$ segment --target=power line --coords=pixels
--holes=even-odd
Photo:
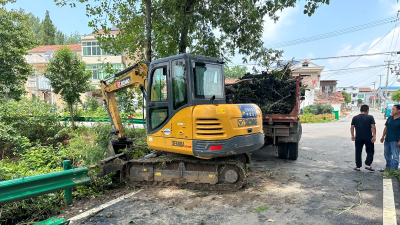
[[[368,56],[383,55],[387,55],[400,54],[400,51],[391,51],[387,52],[382,52],[366,54],[352,55],[337,56],[321,57],[317,58],[301,59],[294,59],[297,60],[301,61],[306,60],[312,61],[319,60],[331,59],[340,58],[357,57]],[[289,59],[288,61],[290,61]]]
[[[378,41],[376,43],[363,53],[364,54],[365,54],[371,49],[374,47],[389,34],[392,30],[392,29],[387,33]],[[348,64],[344,67],[343,68],[343,69],[346,68],[353,63],[358,60],[361,56],[358,57],[354,60]],[[396,23],[395,26],[396,27],[399,23]],[[335,75],[334,73],[332,76]],[[397,19],[396,20],[397,22]]]
[[[304,38],[297,39],[289,41],[274,44],[270,45],[267,45],[268,48],[280,48],[293,45],[314,41],[318,40],[332,37],[361,30],[381,25],[398,21],[397,17],[391,17],[384,19],[373,22],[352,27],[339,30],[322,34]]]

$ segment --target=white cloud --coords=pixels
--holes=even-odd
[[[278,39],[280,33],[281,34],[282,34],[281,30],[286,26],[288,26],[292,24],[292,16],[298,12],[299,11],[299,7],[294,7],[296,8],[286,8],[276,14],[279,16],[279,20],[276,22],[272,20],[266,15],[264,18],[265,21],[264,24],[263,41],[272,41]]]
[[[314,58],[316,58],[313,53],[312,54],[311,52],[307,54],[307,58],[309,59]]]
[[[382,3],[386,6],[388,10],[387,9],[387,14],[390,16],[396,16],[398,12],[398,11],[400,8],[400,2],[398,2],[394,0],[380,0],[381,4]]]
[[[352,55],[357,55],[364,54],[370,47],[371,49],[366,54],[394,51],[400,46],[400,28],[395,28],[386,37],[381,40],[382,37],[378,37],[368,42],[362,43],[354,47],[350,45],[342,45],[335,55],[337,56]],[[371,86],[374,81],[380,82],[379,81],[378,75],[382,74],[386,75],[386,69],[383,67],[378,67],[357,71],[359,72],[350,72],[348,69],[346,73],[342,71],[333,76],[327,77],[333,73],[322,73],[323,79],[338,79],[338,86]],[[331,59],[327,61],[326,68],[333,70],[342,69],[351,63],[347,68],[364,67],[379,65],[385,64],[384,60],[397,60],[397,64],[399,63],[400,55],[395,54],[393,55],[386,55],[364,56],[357,59],[356,57],[346,58]],[[353,62],[356,58],[357,60]]]

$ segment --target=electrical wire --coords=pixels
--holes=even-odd
[[[280,48],[288,46],[300,44],[304,43],[318,40],[332,37],[349,33],[369,28],[389,23],[395,22],[399,20],[397,17],[390,17],[385,19],[384,19],[373,22],[352,27],[339,30],[322,34],[304,38],[297,39],[289,41],[274,44],[268,45],[265,47],[272,48]]]

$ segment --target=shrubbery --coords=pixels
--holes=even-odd
[[[71,161],[74,166],[92,165],[105,158],[108,144],[112,137],[109,131],[112,127],[107,123],[98,123],[89,128],[84,126],[73,129],[60,123],[60,119],[57,114],[57,108],[53,107],[38,99],[24,99],[20,101],[1,100],[0,109],[0,146],[2,157],[0,161],[0,181],[54,172],[62,170],[62,161],[67,159]],[[0,224],[13,224],[23,221],[41,221],[58,212],[65,206],[64,193],[60,191],[13,203],[0,206]],[[75,200],[82,198],[88,198],[102,194],[106,190],[115,188],[124,185],[113,173],[101,178],[96,176],[98,169],[91,169],[88,174],[92,180],[91,184],[73,189],[73,196]],[[146,133],[144,129],[133,129],[125,126],[126,136],[134,138],[136,145],[146,147]],[[97,111],[104,108],[98,106]],[[144,154],[148,149],[143,149]]]

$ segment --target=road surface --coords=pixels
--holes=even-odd
[[[303,134],[300,142],[299,157],[296,161],[282,160],[277,157],[277,149],[272,147],[265,147],[253,153],[248,182],[239,192],[230,193],[202,192],[175,188],[143,189],[129,197],[89,217],[75,221],[75,224],[138,224],[335,224],[339,225],[348,224],[383,224],[383,179],[379,169],[384,168],[383,144],[375,143],[375,156],[372,166],[378,171],[372,172],[364,169],[364,164],[361,172],[354,171],[355,163],[355,156],[354,143],[350,138],[350,125],[352,117],[359,113],[356,111],[346,119],[337,122],[313,124],[303,124]],[[383,114],[375,111],[369,113],[375,117],[377,130],[377,140],[381,137],[384,126]],[[79,210],[89,210],[93,205],[89,202],[78,204],[69,209],[68,215],[78,214]],[[396,213],[400,215],[398,210],[400,202],[399,183],[393,178],[393,189],[395,193]],[[363,151],[363,163],[367,154]]]

